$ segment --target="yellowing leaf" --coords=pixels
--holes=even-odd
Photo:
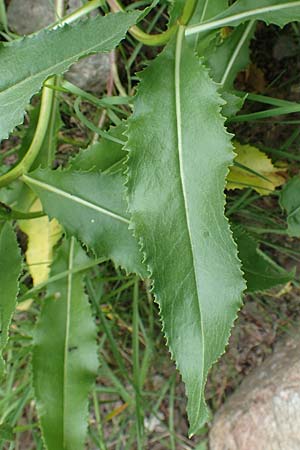
[[[53,248],[60,238],[62,234],[62,228],[55,218],[49,221],[47,216],[29,220],[20,220],[19,225],[22,231],[28,235],[28,244],[26,254],[26,258],[33,281],[33,285],[37,285],[47,280],[49,275],[50,267],[53,257]],[[37,199],[30,208],[30,212],[36,212],[42,210],[42,207],[39,199]]]
[[[227,177],[227,189],[243,189],[249,187],[251,187],[262,195],[267,195],[276,189],[276,187],[280,186],[285,183],[284,169],[282,168],[275,167],[269,157],[265,153],[250,145],[242,145],[235,141],[235,151],[237,154],[234,161],[240,166],[232,166]]]
[[[104,418],[105,423],[106,422],[110,421],[115,417],[119,415],[128,407],[128,403],[123,403],[122,405],[116,408]]]
[[[223,41],[224,40],[231,35],[232,31],[232,28],[228,27],[224,27],[220,30],[220,34]]]
[[[29,310],[34,300],[31,298],[26,300],[25,300],[19,303],[18,304],[16,308],[19,311],[24,312]]]

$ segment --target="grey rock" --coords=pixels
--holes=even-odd
[[[53,5],[50,0],[11,0],[7,10],[7,17],[10,28],[15,32],[21,35],[30,34],[46,26],[55,21],[55,14]]]
[[[8,24],[13,31],[21,35],[31,34],[47,26],[56,20],[54,5],[54,0],[11,0],[7,9]],[[75,63],[65,75],[65,78],[82,89],[98,94],[105,89],[110,70],[109,54],[95,54],[87,57]],[[82,0],[69,0],[68,5],[67,14],[82,6]]]
[[[287,339],[278,346],[273,353],[264,363],[245,379],[241,385],[215,416],[209,438],[210,444],[210,450],[300,450],[300,336],[296,335]]]
[[[87,57],[75,63],[65,75],[65,78],[72,83],[84,90],[89,91],[93,93],[98,94],[104,91],[106,86],[110,71],[109,54],[95,54]]]

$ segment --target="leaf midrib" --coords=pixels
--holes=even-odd
[[[292,210],[292,211],[288,213],[288,219],[296,215],[300,212],[300,206],[297,206],[297,207]]]
[[[35,179],[28,175],[24,175],[20,178],[26,183],[34,185],[45,190],[84,206],[91,209],[101,213],[112,218],[120,221],[129,225],[129,220],[124,217],[109,210],[105,208],[95,204],[88,201],[61,189],[55,187],[48,183],[43,182]]]
[[[176,122],[177,132],[178,154],[181,187],[183,196],[185,216],[188,231],[190,248],[193,262],[193,270],[194,280],[197,291],[197,302],[201,325],[202,345],[202,351],[201,355],[202,359],[201,371],[202,379],[202,384],[204,377],[204,335],[203,320],[200,301],[199,300],[199,288],[195,268],[194,252],[191,229],[189,218],[189,212],[188,201],[185,186],[185,179],[183,163],[182,123],[181,110],[181,92],[180,88],[181,82],[181,59],[183,39],[184,39],[185,28],[180,25],[177,36],[175,55],[175,90]],[[196,416],[199,417],[201,406],[201,397],[198,403],[198,408]],[[202,396],[202,391],[200,395]]]
[[[295,7],[300,5],[300,1],[295,1],[289,4],[284,3],[277,5],[265,7],[258,8],[240,13],[234,14],[221,19],[213,20],[198,24],[199,25],[192,25],[186,28],[185,32],[186,36],[191,35],[205,31],[211,30],[216,28],[220,28],[227,25],[231,24],[233,22],[245,19],[249,19],[257,14],[268,13],[276,11]]]
[[[69,350],[70,328],[70,316],[71,310],[72,290],[73,274],[74,252],[74,244],[75,240],[73,236],[70,242],[70,246],[68,264],[67,289],[67,294],[66,298],[67,302],[66,307],[67,308],[66,315],[66,328],[64,350],[64,362],[63,385],[63,444],[64,448],[67,448],[67,432],[66,428],[67,418],[67,397],[68,375],[68,362]]]
[[[235,48],[226,67],[225,71],[220,82],[221,85],[223,86],[226,82],[230,73],[232,67],[233,67],[234,63],[238,56],[247,38],[250,33],[254,23],[254,20],[251,20],[244,31],[244,32],[238,44]]]
[[[204,4],[200,20],[200,23],[202,23],[205,17],[208,5],[209,0],[205,0],[205,4]]]

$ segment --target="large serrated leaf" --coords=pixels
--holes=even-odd
[[[51,218],[56,218],[69,234],[75,236],[93,250],[97,256],[111,258],[116,264],[121,266],[129,272],[137,273],[146,277],[146,272],[141,262],[141,257],[137,243],[128,229],[129,219],[124,198],[123,178],[121,172],[111,175],[98,172],[78,172],[73,170],[55,171],[48,169],[39,169],[23,177],[24,181],[34,190],[41,199],[44,209]]]
[[[19,287],[18,280],[21,270],[21,257],[15,234],[10,224],[6,223],[0,230],[0,287],[1,291],[0,298],[0,360],[0,374],[2,373],[4,366],[2,355],[2,352],[7,343],[9,326],[16,306],[16,299]]]
[[[128,14],[122,13],[108,15],[104,17],[98,17],[86,20],[73,26],[68,25],[51,31],[42,31],[33,36],[7,44],[1,43],[0,48],[0,141],[7,137],[14,127],[22,123],[24,111],[32,96],[39,91],[45,79],[53,75],[64,73],[74,62],[89,54],[100,52],[109,52],[123,39],[129,27],[134,24],[138,16],[137,11]]]
[[[238,0],[223,12],[212,19],[196,25],[192,25],[187,28],[186,34],[189,35],[200,33],[226,26],[237,26],[250,20],[260,20],[264,21],[268,24],[272,23],[282,27],[288,23],[300,19],[300,0],[293,1],[289,0]]]
[[[165,332],[170,349],[185,382],[188,398],[188,412],[191,434],[196,433],[208,417],[204,397],[204,388],[207,374],[211,366],[224,351],[236,313],[241,304],[241,294],[245,287],[236,250],[224,212],[224,194],[225,178],[233,158],[230,136],[226,133],[220,111],[222,101],[217,92],[216,86],[201,63],[182,39],[183,30],[179,31],[177,41],[173,40],[160,55],[141,76],[141,82],[134,104],[134,113],[129,122],[128,139],[128,190],[129,206],[136,235],[141,241],[146,260],[154,281],[154,291],[160,306]]]
[[[68,277],[50,284],[36,329],[34,338],[33,361],[33,374],[35,394],[44,440],[48,450],[83,450],[88,410],[88,394],[95,378],[98,365],[96,338],[96,331],[87,297],[84,292],[83,279],[84,273],[72,273],[73,267],[86,264],[88,258],[73,237],[70,241],[65,242],[60,251],[52,270],[52,276],[68,270]]]

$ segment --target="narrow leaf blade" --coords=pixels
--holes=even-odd
[[[225,178],[233,158],[233,154],[229,136],[224,129],[224,120],[220,114],[221,101],[215,85],[209,77],[207,71],[186,44],[178,36],[176,44],[173,40],[160,55],[142,75],[133,116],[129,121],[128,142],[129,157],[128,164],[128,188],[129,206],[136,236],[141,240],[146,262],[154,280],[154,291],[160,306],[164,329],[172,355],[176,360],[187,390],[190,434],[196,433],[208,417],[204,397],[204,388],[207,374],[211,366],[224,351],[236,313],[241,304],[241,295],[244,285],[236,250],[224,212],[224,194]]]
[[[142,257],[139,251],[138,245],[128,229],[129,221],[124,194],[123,178],[121,173],[111,174],[106,174],[98,172],[78,172],[71,169],[62,171],[46,169],[39,169],[23,177],[26,182],[39,196],[43,205],[44,209],[51,218],[55,217],[68,233],[75,236],[93,250],[97,256],[111,258],[116,264],[121,266],[129,272],[137,273],[142,276],[146,276],[145,270],[141,262]]]
[[[6,223],[0,230],[0,284],[1,288],[0,303],[0,327],[1,331],[0,338],[0,349],[1,353],[0,358],[0,375],[4,368],[4,364],[2,356],[2,352],[7,343],[9,327],[11,322],[12,316],[16,307],[16,299],[19,287],[18,280],[21,270],[21,264],[22,260],[14,231],[9,223]]]
[[[224,11],[210,20],[187,27],[186,35],[191,35],[204,32],[226,26],[238,26],[250,20],[260,20],[265,22],[268,24],[275,24],[282,27],[289,23],[300,19],[300,0],[238,0]]]
[[[217,17],[219,18],[223,17],[230,18],[230,25],[236,26],[248,20],[260,20],[264,21],[268,24],[272,23],[282,27],[288,23],[300,19],[300,1],[286,0],[239,0]]]
[[[7,137],[14,127],[22,123],[25,109],[32,96],[39,91],[45,79],[51,76],[63,73],[75,62],[86,55],[99,52],[109,52],[123,39],[129,27],[135,23],[139,13],[133,12],[128,14],[122,13],[100,16],[78,23],[74,26],[66,26],[50,31],[42,31],[31,37],[27,37],[8,44],[0,43],[0,141]]]
[[[33,370],[34,386],[38,411],[44,439],[48,450],[83,450],[86,428],[88,398],[88,394],[95,379],[98,365],[96,339],[96,331],[87,297],[84,292],[83,273],[72,274],[72,270],[75,266],[86,264],[88,258],[77,242],[73,238],[63,245],[53,266],[52,275],[58,274],[66,270],[70,271],[68,277],[49,285],[48,295],[45,299],[35,333],[33,355]]]

